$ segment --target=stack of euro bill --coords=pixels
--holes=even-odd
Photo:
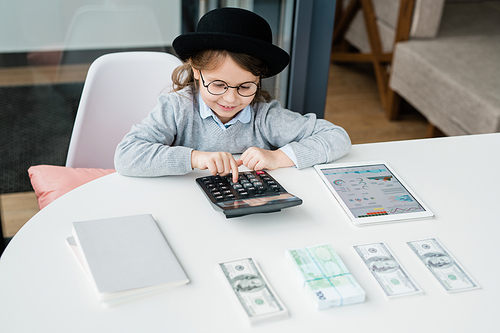
[[[302,248],[290,249],[286,250],[286,256],[296,273],[304,290],[318,310],[322,310],[327,308],[364,302],[366,296],[365,292],[347,269],[341,259],[329,243],[320,245]]]

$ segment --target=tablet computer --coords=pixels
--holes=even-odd
[[[369,162],[343,163],[315,165],[315,168],[319,175],[355,225],[360,226],[378,223],[384,223],[417,219],[431,218],[435,215],[385,161],[371,161]]]

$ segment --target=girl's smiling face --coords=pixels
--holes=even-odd
[[[208,92],[206,85],[213,81],[218,80],[226,82],[229,86],[234,87],[246,82],[254,82],[259,85],[259,77],[254,75],[250,72],[245,70],[238,66],[230,56],[226,56],[220,63],[217,68],[210,70],[203,70],[202,73],[205,84],[204,85],[200,75],[200,71],[193,68],[194,77],[198,82],[200,89],[200,93],[203,100],[224,124],[236,116],[242,110],[253,101],[254,95],[249,97],[244,97],[238,94],[237,89],[232,88],[228,88],[224,94],[220,95],[214,95]]]

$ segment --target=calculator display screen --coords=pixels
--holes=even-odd
[[[297,198],[289,193],[284,193],[279,195],[273,196],[261,197],[231,201],[216,203],[221,207],[225,209],[235,209],[239,208],[248,207],[262,206],[268,204],[272,204],[284,202],[297,200]]]

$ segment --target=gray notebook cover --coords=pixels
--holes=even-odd
[[[139,215],[86,221],[74,222],[73,234],[83,259],[84,265],[93,279],[102,298],[107,298],[106,294],[137,290],[166,287],[170,285],[175,286],[188,283],[189,280],[155,221],[150,214]]]

